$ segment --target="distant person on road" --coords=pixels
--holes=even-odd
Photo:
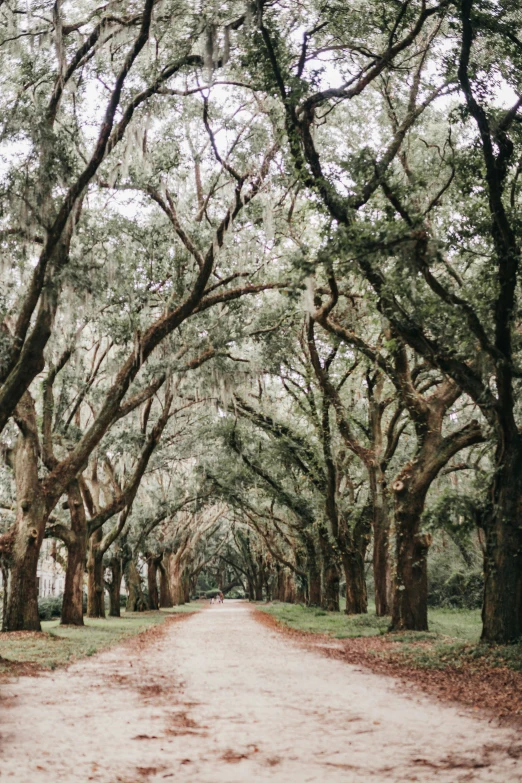
[[[223,603],[224,599],[224,595],[221,591],[219,594],[219,602],[222,603]]]

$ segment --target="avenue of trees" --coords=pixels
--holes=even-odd
[[[114,0],[99,4],[91,0],[5,0],[0,3],[0,244],[0,563],[4,588],[3,631],[39,630],[37,565],[45,538],[66,571],[61,623],[82,625],[85,584],[89,616],[118,615],[123,577],[131,612],[183,603],[206,588],[242,591],[253,600],[299,601],[333,611],[365,613],[371,598],[392,629],[426,630],[428,602],[444,546],[464,579],[473,574],[483,585],[483,640],[504,643],[522,638],[522,332],[519,277],[522,197],[522,11],[514,0],[379,0],[375,2],[299,0]]]

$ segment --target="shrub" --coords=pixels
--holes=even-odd
[[[452,572],[448,577],[437,578],[438,574],[430,577],[429,595],[428,602],[431,607],[474,609],[480,608],[482,604],[483,587],[484,583],[483,574],[477,570],[466,572],[460,570]]]
[[[40,620],[46,621],[58,618],[61,616],[63,601],[63,594],[58,596],[49,596],[38,598],[38,608]],[[87,597],[84,593],[83,598],[83,613],[85,614],[87,610]]]
[[[246,599],[246,593],[242,587],[234,587],[227,593],[225,597],[231,599]]]
[[[211,589],[206,591],[205,596],[209,599],[214,598],[219,595],[220,591],[216,587],[215,589]]]
[[[63,596],[48,596],[38,599],[38,607],[40,620],[50,620],[61,616]]]

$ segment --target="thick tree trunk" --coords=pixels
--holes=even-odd
[[[161,608],[169,608],[173,605],[169,587],[168,570],[168,562],[166,556],[159,564],[160,587],[159,592],[159,604]]]
[[[190,603],[191,596],[190,585],[190,581],[188,577],[184,577],[182,580],[183,590],[183,595],[184,603]]]
[[[35,497],[29,509],[17,518],[17,533],[13,549],[5,627],[7,631],[28,630],[41,630],[38,608],[38,592],[37,571],[38,559],[45,527],[46,515],[41,501]]]
[[[373,542],[373,572],[374,576],[376,616],[384,616],[391,613],[393,586],[392,582],[391,555],[389,543],[390,533],[390,525],[388,504],[384,484],[384,476],[380,470],[370,477],[370,489],[372,496],[373,524],[374,537]]]
[[[111,581],[108,586],[109,600],[109,616],[114,617],[121,617],[120,601],[121,585],[123,573],[121,558],[117,556],[113,556],[109,564],[109,568],[111,572]]]
[[[296,599],[295,583],[294,578],[292,573],[287,570],[284,574],[284,601],[288,603],[295,603]]]
[[[494,500],[484,519],[485,541],[484,569],[485,584],[482,614],[483,627],[481,639],[488,642],[509,643],[522,638],[522,447],[519,436],[515,436],[511,444],[506,443],[502,457],[501,468],[497,470],[490,496]]]
[[[306,566],[308,586],[307,595],[307,605],[314,606],[320,607],[322,605],[321,584],[321,573],[318,561],[315,542],[311,535],[307,535],[305,539],[306,553]]]
[[[15,454],[15,474],[17,503],[14,541],[11,556],[11,566],[7,607],[4,624],[6,631],[31,630],[41,630],[38,608],[38,596],[37,565],[48,514],[38,479],[38,440],[34,405],[29,395],[25,394],[19,406],[22,431],[17,442]]]
[[[284,599],[282,597],[284,593],[283,580],[283,570],[279,563],[276,567],[274,584],[272,591],[273,600],[277,601],[281,601]]]
[[[1,630],[2,632],[6,630],[6,625],[5,627],[7,612],[8,591],[9,573],[9,569],[6,563],[3,560],[1,564],[2,585],[3,589],[2,600],[2,625]]]
[[[322,608],[328,611],[336,612],[340,611],[339,591],[340,581],[339,572],[337,566],[332,563],[328,563],[323,566],[323,591]]]
[[[337,612],[340,612],[339,599],[339,594],[340,578],[336,555],[325,528],[319,526],[319,542],[321,550],[322,569],[322,600],[321,605],[324,610]]]
[[[428,486],[417,487],[405,485],[396,495],[395,515],[396,537],[396,575],[391,630],[412,630],[423,631],[428,630],[427,603],[428,588],[427,569],[427,556],[432,537],[420,532],[420,522]]]
[[[126,609],[129,612],[141,612],[147,610],[147,603],[142,589],[141,578],[137,566],[133,560],[129,560],[126,569],[126,582],[128,590],[128,595]]]
[[[307,597],[305,587],[302,578],[299,578],[296,582],[295,598],[295,602],[302,605],[306,604]]]
[[[151,556],[147,558],[147,579],[149,603],[149,609],[154,610],[159,609],[159,595],[157,581],[157,575],[159,563],[158,558]]]
[[[86,548],[85,537],[78,537],[78,539],[70,543],[68,548],[66,573],[61,618],[61,625],[75,625],[80,626],[84,625],[83,618],[83,580],[85,568]]]
[[[321,583],[321,576],[319,568],[315,568],[308,571],[308,606],[322,606]]]
[[[357,517],[355,521],[342,517],[338,537],[338,544],[341,555],[341,559],[346,581],[346,599],[345,614],[359,614],[367,612],[367,590],[365,574],[365,558],[371,535],[372,509],[368,504]]]
[[[364,567],[364,552],[353,550],[342,554],[342,560],[346,583],[346,604],[345,613],[350,615],[367,613],[367,591]]]
[[[68,544],[67,564],[61,618],[61,625],[83,625],[83,584],[86,561],[87,539],[87,523],[84,505],[78,482],[74,481],[68,486],[68,499],[71,521],[71,539]]]
[[[99,551],[99,545],[103,537],[103,531],[100,529],[91,536],[87,565],[88,579],[87,612],[87,616],[91,618],[105,618],[105,605],[103,571],[103,556]]]
[[[169,589],[173,605],[175,606],[184,604],[184,592],[183,588],[181,567],[175,553],[169,555],[168,575],[169,573]]]

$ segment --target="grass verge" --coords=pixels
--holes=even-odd
[[[54,669],[111,647],[163,623],[171,616],[191,613],[200,609],[201,605],[195,603],[164,610],[139,613],[123,613],[121,618],[92,619],[84,618],[85,626],[60,626],[59,620],[43,621],[41,632],[30,632],[24,631],[0,634],[0,676],[15,674],[36,673],[43,669]]]
[[[366,637],[386,634],[391,620],[387,617],[377,617],[373,611],[362,615],[346,615],[342,613],[327,612],[316,608],[276,602],[258,607],[281,622],[293,628],[310,633],[326,634],[338,639]],[[461,610],[435,609],[429,611],[429,622],[430,632],[410,632],[393,635],[393,639],[398,642],[425,641],[445,637],[473,642],[478,642],[481,628],[480,610]]]

